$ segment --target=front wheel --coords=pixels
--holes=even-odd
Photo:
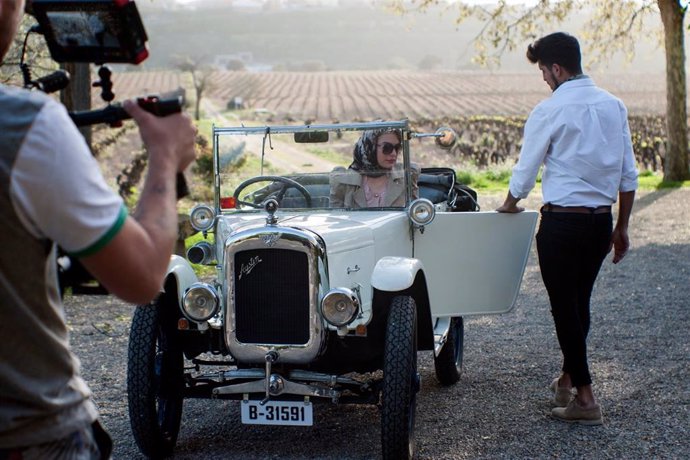
[[[417,372],[416,311],[415,301],[408,296],[399,296],[392,299],[387,326],[384,349],[382,404],[382,450],[384,459],[411,459],[414,451],[414,435],[416,400],[416,394],[419,389],[419,376]]]
[[[446,342],[441,349],[440,353],[434,357],[435,373],[440,384],[446,386],[454,384],[459,380],[462,372],[463,360],[464,334],[464,322],[462,317],[453,317],[451,320]]]
[[[149,305],[138,306],[133,317],[130,333],[128,353],[127,387],[130,422],[134,438],[142,453],[151,458],[163,458],[171,455],[175,445],[179,431],[183,404],[184,377],[183,356],[181,348],[175,337],[176,328],[172,328],[165,320],[165,312],[176,311],[170,301],[166,301],[167,296],[163,294]]]

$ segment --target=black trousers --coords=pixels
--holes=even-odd
[[[536,239],[541,275],[549,297],[558,340],[563,356],[562,371],[570,374],[574,387],[592,384],[587,357],[587,338],[590,327],[590,299],[594,283],[609,247],[612,230],[612,217],[611,213],[597,214],[559,213],[542,210],[540,224]]]

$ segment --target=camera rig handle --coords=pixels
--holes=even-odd
[[[116,126],[126,119],[131,119],[131,117],[125,110],[120,103],[110,104],[102,109],[86,111],[69,112],[69,115],[77,127],[103,123],[108,124],[112,126]],[[137,98],[138,105],[147,111],[157,116],[162,117],[181,112],[184,104],[184,98],[179,96],[161,99],[157,96],[150,96],[143,98]],[[190,193],[184,176],[182,172],[178,172],[176,179],[176,191],[178,199],[185,197]]]
[[[109,105],[102,109],[83,111],[70,112],[70,117],[77,127],[103,123],[117,126],[121,121],[132,118],[124,109],[120,103],[109,104]],[[183,97],[179,96],[163,99],[156,96],[150,96],[143,98],[137,98],[138,105],[147,111],[157,116],[162,117],[181,112],[183,105]]]

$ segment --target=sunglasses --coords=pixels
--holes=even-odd
[[[393,144],[388,142],[384,142],[376,145],[379,147],[381,147],[383,154],[388,155],[392,154],[395,151],[396,154],[399,154],[402,148],[402,144],[398,143],[399,144]]]

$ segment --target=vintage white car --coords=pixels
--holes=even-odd
[[[187,259],[173,255],[162,293],[151,305],[137,307],[130,332],[127,384],[132,432],[142,452],[151,457],[170,456],[177,440],[184,398],[213,398],[239,401],[242,424],[313,425],[321,403],[338,404],[364,403],[380,406],[382,457],[388,460],[413,457],[416,395],[420,387],[416,353],[423,350],[433,351],[436,377],[443,386],[457,383],[462,371],[464,316],[507,313],[515,303],[534,232],[537,212],[510,215],[480,211],[474,192],[456,183],[452,168],[426,168],[424,155],[411,152],[450,146],[456,136],[444,127],[433,133],[414,133],[406,121],[344,124],[213,128],[214,202],[196,206],[191,213],[191,223],[206,238],[187,250]],[[332,196],[334,174],[359,174],[347,169],[353,159],[353,147],[364,132],[395,132],[401,142],[387,149],[399,152],[395,170],[402,198],[394,207],[346,207]],[[192,264],[215,266],[214,279],[199,279]],[[237,161],[256,166],[258,177],[238,177]]]

